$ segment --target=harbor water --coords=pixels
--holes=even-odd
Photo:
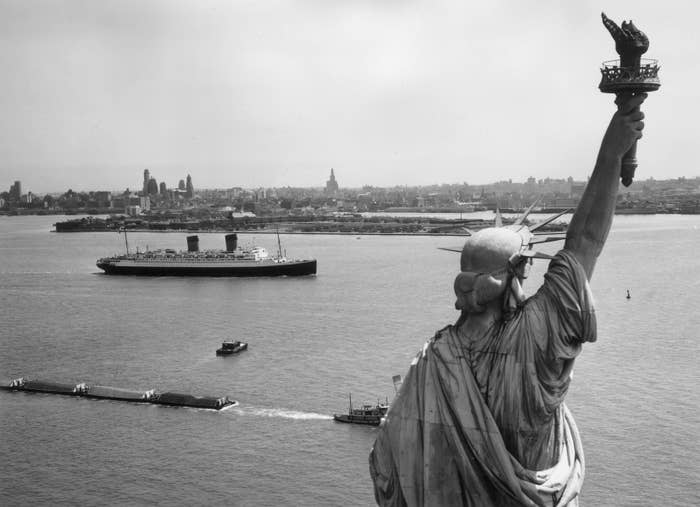
[[[106,505],[366,506],[375,504],[366,460],[377,428],[334,423],[332,413],[347,411],[350,392],[354,403],[392,400],[392,375],[404,374],[413,356],[436,330],[456,320],[452,287],[460,256],[437,247],[462,247],[460,237],[416,236],[281,235],[288,257],[318,258],[318,276],[295,278],[150,278],[107,276],[95,267],[96,258],[124,252],[124,237],[115,233],[54,233],[51,225],[65,216],[0,217],[0,381],[26,377],[73,383],[83,382],[139,390],[155,390],[230,397],[240,404],[222,412],[0,391],[0,502],[3,506]],[[581,432],[587,460],[581,506],[700,505],[700,315],[700,216],[617,216],[592,281],[598,316],[598,342],[583,346],[567,401]],[[129,233],[130,249],[186,248],[185,233]],[[233,357],[217,357],[214,351],[229,339],[249,342],[248,350]],[[241,234],[239,241],[277,250],[275,235]],[[201,249],[224,248],[224,233],[199,233]],[[524,289],[532,294],[541,281],[546,263],[539,261]],[[555,253],[557,243],[541,245],[540,251]]]

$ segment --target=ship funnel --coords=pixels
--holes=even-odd
[[[199,242],[197,234],[192,236],[188,236],[187,238],[188,252],[198,252],[199,250]]]
[[[237,246],[237,234],[233,233],[225,236],[226,245],[226,249],[228,252],[232,252],[236,250]]]

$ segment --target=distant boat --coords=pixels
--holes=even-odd
[[[248,349],[248,342],[234,341],[232,342],[223,342],[221,348],[216,350],[216,356],[236,354]]]
[[[359,424],[370,425],[379,425],[389,409],[388,397],[385,403],[381,403],[378,401],[376,405],[364,404],[359,408],[353,408],[351,393],[349,396],[349,406],[347,414],[334,414],[334,420],[339,422]],[[392,381],[397,395],[403,382],[401,375],[393,375]]]
[[[350,394],[348,412],[341,414],[334,414],[333,419],[339,422],[378,426],[381,422],[382,418],[386,415],[389,407],[388,403],[377,403],[376,405],[366,404],[361,405],[360,408],[354,408],[352,404],[352,399]]]
[[[627,291],[626,299],[631,299],[631,297],[629,289]]]
[[[617,215],[642,214],[642,215],[653,214],[657,214],[657,210],[655,208],[639,207],[616,207],[614,213]]]
[[[226,235],[226,250],[217,250],[199,251],[198,236],[187,236],[188,250],[178,252],[171,249],[130,253],[125,229],[126,254],[98,259],[96,266],[111,275],[180,276],[218,276],[241,277],[280,276],[297,276],[316,275],[317,259],[288,259],[282,253],[278,235],[279,252],[272,257],[265,248],[253,247],[243,249],[238,247],[236,233]]]

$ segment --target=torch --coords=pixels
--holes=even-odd
[[[647,51],[649,46],[649,38],[635,26],[630,19],[629,23],[623,21],[621,27],[602,13],[602,20],[604,25],[610,33],[615,41],[615,47],[620,59],[603,62],[601,70],[602,78],[599,87],[601,92],[618,94],[647,92],[656,91],[660,86],[658,75],[659,68],[657,60],[642,59],[641,55]],[[621,178],[623,186],[629,186],[632,182],[637,164],[636,153],[637,143],[636,141],[623,157],[621,164]]]

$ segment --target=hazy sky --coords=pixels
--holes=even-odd
[[[140,187],[144,167],[170,187],[190,173],[196,188],[322,186],[333,167],[341,187],[408,185],[467,182],[475,185],[508,178],[523,182],[528,176],[585,178],[590,173],[605,126],[614,109],[613,96],[598,92],[600,62],[617,57],[612,39],[600,21],[601,10],[618,23],[631,18],[652,40],[647,57],[660,59],[662,87],[644,105],[647,126],[638,150],[640,179],[700,175],[697,159],[700,73],[699,2],[530,0],[473,2],[461,0],[0,0],[0,190],[7,190],[14,180],[21,179],[24,191],[111,190]]]

